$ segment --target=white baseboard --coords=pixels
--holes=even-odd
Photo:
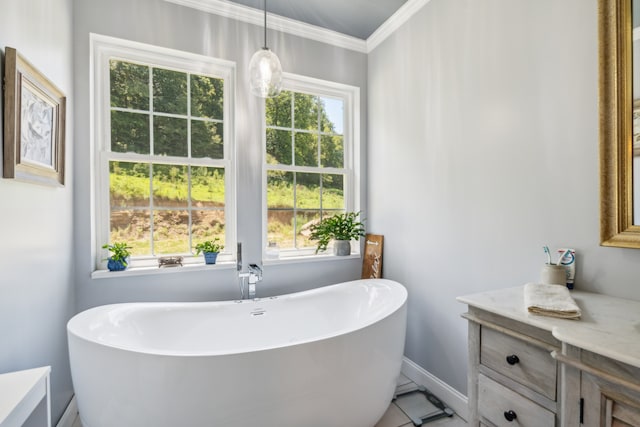
[[[73,427],[73,424],[78,414],[78,409],[75,395],[74,395],[68,405],[59,421],[55,427]]]
[[[401,372],[408,378],[417,384],[423,386],[438,397],[460,417],[466,421],[468,417],[468,400],[466,396],[462,394],[452,387],[424,369],[408,358],[404,357]]]

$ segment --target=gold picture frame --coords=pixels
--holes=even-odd
[[[633,105],[633,156],[635,157],[640,156],[640,99],[635,99]]]
[[[62,92],[13,48],[5,47],[4,138],[3,177],[49,185],[63,186],[65,174],[65,126],[66,98]]]
[[[640,225],[633,224],[633,157],[634,107],[632,87],[632,29],[631,0],[598,0],[599,42],[599,100],[600,172],[600,245],[607,246],[629,248],[640,248]]]

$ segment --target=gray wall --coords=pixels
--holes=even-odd
[[[640,300],[638,281],[640,251],[599,247],[599,228],[597,0],[431,0],[421,11],[369,55],[369,226],[385,236],[385,276],[404,282],[409,290],[409,316],[406,356],[463,393],[466,389],[466,322],[459,317],[466,307],[455,302],[455,296],[534,282],[545,259],[541,246],[570,246],[578,249],[576,288]]]
[[[4,46],[14,47],[68,96],[67,123],[69,127],[67,134],[67,184],[63,189],[0,179],[0,326],[0,373],[51,365],[52,419],[57,422],[72,395],[66,338],[66,322],[75,312],[74,288],[72,273],[73,252],[72,241],[72,219],[73,169],[71,152],[73,147],[72,50],[72,0],[0,0],[0,49],[2,60],[0,68],[4,69]],[[4,115],[0,102],[0,124]]]
[[[77,177],[74,210],[76,217],[76,279],[79,311],[89,307],[113,302],[170,300],[181,301],[230,299],[239,297],[235,270],[225,270],[124,278],[92,280],[91,233],[89,118],[89,32],[236,61],[236,120],[238,184],[238,239],[244,244],[244,263],[260,262],[262,246],[261,237],[261,120],[259,100],[248,93],[248,63],[253,52],[263,45],[261,27],[239,22],[158,0],[84,0],[74,2],[74,37],[76,100],[76,133],[78,141],[74,151]],[[361,87],[361,140],[366,143],[366,108],[367,64],[366,55],[293,36],[269,32],[269,45],[279,56],[285,71]],[[262,296],[296,291],[356,278],[360,275],[360,259],[331,262],[306,263],[265,267],[264,281],[259,284],[258,295]],[[362,146],[362,174],[365,174],[366,145]],[[366,206],[365,189],[363,185],[361,206]]]

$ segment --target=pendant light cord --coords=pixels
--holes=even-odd
[[[267,0],[264,0],[264,45],[263,49],[268,49],[267,44]]]

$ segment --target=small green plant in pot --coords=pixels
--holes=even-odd
[[[338,214],[323,219],[310,227],[311,233],[309,239],[317,241],[316,253],[326,250],[329,243],[334,240],[334,254],[340,256],[345,256],[351,254],[351,249],[350,240],[356,240],[365,235],[365,230],[363,222],[358,221],[359,212],[347,212],[342,214]]]
[[[205,241],[198,243],[195,247],[197,256],[201,253],[205,254],[204,255],[206,265],[207,264],[215,264],[219,253],[225,247],[219,243],[220,239],[216,237],[212,240]]]
[[[111,244],[106,244],[102,246],[103,249],[107,249],[111,254],[108,260],[107,266],[110,271],[120,271],[124,270],[128,267],[130,252],[131,247],[124,242],[115,242]]]

